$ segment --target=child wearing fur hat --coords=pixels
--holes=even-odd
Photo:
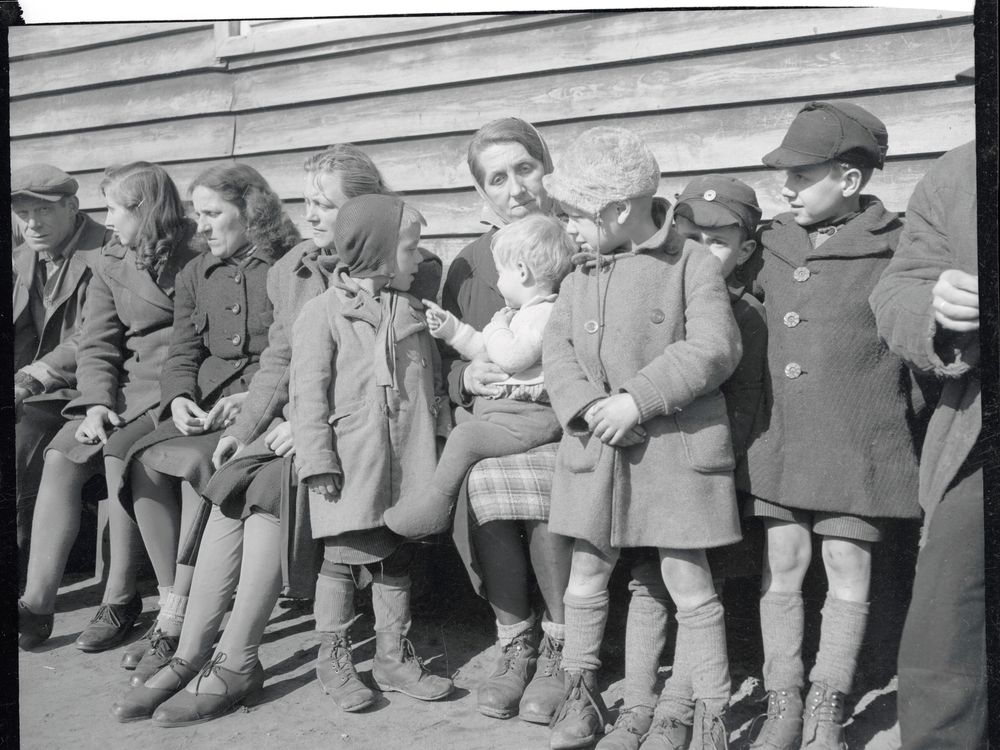
[[[743,266],[757,251],[755,236],[761,213],[754,190],[736,178],[712,173],[692,179],[674,203],[674,225],[679,235],[702,244],[719,260],[742,343],[743,354],[735,373],[720,387],[726,402],[736,462],[735,481],[740,507],[747,505],[749,486],[746,461],[747,448],[760,429],[763,416],[767,337],[764,306],[750,290]],[[690,651],[676,651],[671,673],[658,698],[654,690],[659,666],[659,658],[666,642],[670,600],[654,555],[642,550],[632,566],[625,649],[624,703],[611,732],[597,744],[597,750],[635,750],[641,746],[648,750],[687,747],[690,740],[695,706],[692,694]],[[717,589],[725,577],[753,575],[759,569],[759,536],[746,528],[742,543],[707,551]],[[652,722],[656,705],[661,720]]]
[[[497,287],[507,303],[480,333],[430,301],[423,299],[432,336],[443,339],[466,359],[484,358],[499,365],[509,377],[493,385],[495,396],[475,399],[472,415],[455,426],[440,457],[433,481],[423,493],[413,498],[403,498],[384,513],[387,526],[404,537],[417,538],[446,530],[461,485],[470,467],[483,458],[517,454],[559,439],[562,430],[549,403],[542,372],[542,335],[556,298],[560,282],[572,268],[570,258],[576,247],[557,218],[537,213],[499,229],[490,244],[498,271]]]
[[[543,178],[546,189],[568,216],[568,229],[583,252],[573,259],[579,267],[565,279],[543,339],[543,361],[553,406],[564,428],[552,490],[550,530],[574,538],[571,574],[566,594],[565,697],[553,722],[551,748],[588,747],[603,729],[604,709],[595,679],[608,607],[607,583],[622,548],[657,548],[664,582],[678,609],[677,651],[689,655],[695,710],[692,746],[699,749],[727,747],[723,718],[731,694],[722,606],[714,590],[705,549],[737,542],[741,537],[733,480],[734,459],[725,402],[719,388],[735,370],[741,355],[740,338],[718,261],[699,244],[684,238],[673,228],[672,212],[664,199],[654,198],[661,171],[645,143],[626,130],[601,127],[586,131],[568,148],[555,172]]]
[[[760,610],[768,707],[766,719],[752,746],[756,750],[843,750],[844,701],[851,687],[868,616],[872,545],[882,537],[882,518],[917,518],[917,465],[912,433],[922,402],[903,363],[880,342],[868,297],[894,252],[903,224],[875,196],[861,194],[874,169],[883,167],[888,139],[885,125],[871,113],[852,103],[813,102],[800,109],[779,147],[762,158],[765,165],[786,172],[782,192],[792,210],[778,215],[761,234],[763,254],[757,279],[764,291],[769,332],[768,353],[772,405],[767,425],[750,450],[749,470],[754,499],[751,512],[764,520],[766,546]],[[829,589],[823,607],[819,649],[810,676],[811,686],[803,707],[804,669],[801,654],[804,615],[801,585],[812,557],[813,534],[818,535]]]
[[[433,475],[436,460],[435,437],[446,435],[449,415],[441,406],[444,393],[435,344],[427,331],[420,302],[406,294],[421,258],[417,249],[423,217],[394,196],[366,195],[348,200],[341,208],[334,231],[338,260],[327,292],[305,303],[294,326],[290,382],[290,418],[296,441],[296,466],[300,480],[310,488],[309,509],[313,538],[324,540],[324,557],[316,588],[314,613],[323,649],[333,654],[317,672],[321,685],[345,711],[359,711],[373,703],[376,695],[359,680],[352,663],[349,629],[355,619],[354,590],[371,582],[375,620],[376,650],[372,675],[382,691],[398,691],[422,700],[438,700],[452,691],[452,681],[426,671],[406,636],[410,623],[410,547],[383,525],[384,510],[425,487]]]

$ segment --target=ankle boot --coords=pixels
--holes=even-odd
[[[635,706],[627,708],[623,708],[619,713],[611,731],[597,744],[595,750],[638,750],[645,736],[649,733],[653,720],[653,709],[647,706]]]
[[[803,704],[798,687],[769,691],[767,695],[767,712],[761,728],[750,746],[750,750],[799,750],[802,739],[802,726]]]
[[[533,631],[529,629],[520,634],[500,652],[494,672],[477,688],[477,705],[480,713],[494,718],[507,719],[517,714],[519,705],[526,686],[535,672],[537,659],[537,647]]]
[[[821,683],[812,683],[805,705],[802,735],[803,735],[802,750],[848,750],[843,736],[844,694]]]
[[[551,727],[550,746],[551,750],[567,750],[590,747],[603,731],[605,716],[607,711],[596,682],[596,673],[592,670],[583,670],[579,672],[565,672],[564,696],[552,720]]]
[[[537,665],[532,679],[524,691],[519,708],[519,716],[523,721],[549,725],[564,694],[565,677],[562,668],[562,654],[564,642],[556,640],[546,633],[542,640]]]
[[[352,712],[360,711],[372,705],[376,699],[375,693],[365,685],[358,676],[352,658],[352,646],[348,633],[321,633],[321,640],[316,667],[316,676],[325,694],[331,695],[338,707],[345,711]]]
[[[428,701],[442,699],[453,690],[453,684],[450,679],[432,674],[424,666],[421,660],[415,653],[412,643],[400,633],[390,632],[376,632],[376,650],[372,674],[378,688],[384,692],[397,691],[414,698]]]
[[[725,709],[718,713],[709,712],[704,701],[698,700],[695,705],[694,722],[689,750],[728,750],[728,731],[724,722],[726,714]]]
[[[673,717],[657,715],[652,722],[649,732],[643,740],[642,747],[648,750],[687,750],[696,747],[692,742],[693,727]]]

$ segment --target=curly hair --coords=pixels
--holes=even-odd
[[[189,237],[190,226],[176,185],[164,169],[158,165],[138,160],[124,165],[108,167],[100,184],[100,192],[105,199],[116,202],[139,219],[138,237],[134,247],[137,269],[148,269],[154,274],[158,274],[166,264],[174,248],[182,244]]]
[[[577,247],[560,221],[554,217],[542,214],[530,214],[517,221],[501,228],[492,238],[491,249],[497,266],[509,268],[520,262],[525,264],[537,279],[554,290],[558,290],[562,280],[574,268],[570,258],[577,252]]]
[[[308,157],[303,164],[304,169],[318,185],[318,177],[324,173],[336,173],[340,177],[343,194],[348,198],[371,194],[377,194],[395,196],[396,192],[388,187],[378,168],[367,154],[352,144],[344,143],[330,146],[323,151]]]
[[[301,240],[300,234],[292,221],[285,212],[280,199],[260,173],[251,166],[240,163],[223,163],[206,168],[193,180],[188,190],[189,197],[197,187],[204,187],[217,193],[220,198],[236,207],[247,226],[246,234],[249,241],[254,247],[268,250],[275,254],[281,255]]]

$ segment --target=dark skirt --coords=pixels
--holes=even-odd
[[[76,440],[75,434],[83,419],[74,419],[66,422],[49,444],[45,451],[52,450],[57,451],[73,462],[81,466],[90,466],[96,471],[103,471],[102,461],[104,456],[124,460],[130,449],[133,445],[156,428],[156,422],[152,411],[145,413],[126,425],[115,429],[109,437],[107,443],[84,444]]]

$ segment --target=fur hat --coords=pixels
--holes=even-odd
[[[553,173],[543,176],[543,184],[549,196],[559,202],[594,215],[610,204],[632,198],[653,196],[659,187],[660,169],[654,156],[644,141],[629,131],[621,128],[596,127],[583,132],[562,155]]]
[[[345,265],[350,276],[356,278],[383,276],[392,277],[397,270],[396,255],[404,202],[395,196],[369,194],[353,198],[344,203],[339,212],[334,230],[334,242],[340,261]]]

